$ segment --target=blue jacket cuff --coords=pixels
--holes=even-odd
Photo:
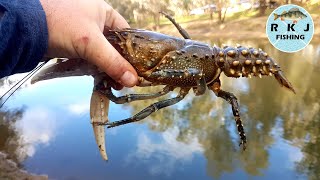
[[[25,72],[32,70],[37,65],[44,55],[48,47],[48,31],[45,13],[39,0],[0,0],[0,78],[13,74]]]

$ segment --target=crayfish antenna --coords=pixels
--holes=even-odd
[[[96,66],[93,65],[82,59],[72,59],[58,58],[54,58],[56,59],[52,59],[52,64],[49,65],[41,69],[41,71],[34,75],[31,80],[31,85],[40,81],[53,79],[56,78],[68,77],[73,76],[94,75],[98,73],[99,71]]]
[[[293,87],[290,82],[289,82],[281,71],[277,71],[279,72],[274,73],[274,75],[276,79],[279,83],[280,85],[285,87],[290,90],[294,93],[296,94],[296,93]]]

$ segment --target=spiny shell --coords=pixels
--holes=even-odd
[[[245,64],[248,65],[252,64],[251,63],[251,60],[245,60]]]
[[[233,61],[232,64],[234,66],[238,66],[240,62],[238,61]]]
[[[270,64],[271,61],[270,60],[266,60],[265,63],[266,64]]]
[[[263,56],[267,57],[269,55],[265,52],[264,51]]]
[[[243,56],[244,56],[248,55],[248,51],[246,50],[242,50],[241,52]]]
[[[235,50],[229,50],[227,53],[228,56],[233,57],[235,56]]]
[[[235,74],[235,70],[234,69],[230,69],[230,72],[233,76]]]
[[[252,72],[256,73],[257,71],[256,67],[254,66],[253,65]]]

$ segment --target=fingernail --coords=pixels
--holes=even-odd
[[[122,85],[123,85],[127,87],[131,87],[135,85],[137,81],[137,79],[130,71],[126,71],[121,77],[120,80]]]

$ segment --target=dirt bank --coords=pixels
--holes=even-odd
[[[182,27],[186,29],[191,36],[195,36],[199,38],[218,38],[218,37],[222,38],[243,39],[249,39],[253,38],[255,39],[260,38],[267,39],[266,32],[265,34],[266,28],[267,16],[262,17],[250,17],[250,18],[228,21],[221,25],[216,22],[209,20],[196,21],[184,23],[181,24]],[[312,40],[320,40],[320,13],[318,14],[312,14],[313,19],[315,26],[315,32]],[[172,30],[173,25],[162,25],[158,31],[167,34],[178,36],[180,36],[178,32]]]

